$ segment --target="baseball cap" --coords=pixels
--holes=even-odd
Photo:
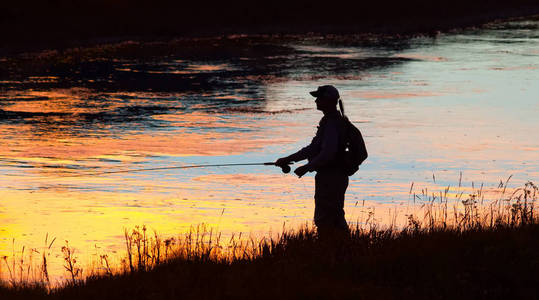
[[[333,86],[331,85],[325,85],[323,86],[319,86],[317,90],[315,91],[311,91],[310,94],[314,97],[321,97],[338,100],[340,97],[338,90]]]

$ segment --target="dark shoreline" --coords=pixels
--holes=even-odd
[[[312,22],[304,16],[295,21],[284,18],[280,22],[270,23],[262,21],[249,24],[219,23],[204,23],[185,25],[184,22],[166,24],[140,29],[135,26],[129,30],[130,23],[126,23],[124,29],[118,30],[111,24],[110,31],[106,30],[107,22],[100,26],[106,28],[93,32],[83,24],[69,30],[69,25],[65,24],[59,28],[27,30],[23,24],[24,18],[19,21],[0,20],[1,30],[4,39],[0,44],[0,56],[8,57],[27,52],[33,52],[51,49],[62,50],[79,47],[89,47],[105,44],[115,44],[127,41],[146,42],[163,42],[177,38],[184,39],[211,38],[246,35],[251,36],[261,36],[284,37],[294,35],[316,35],[320,36],[336,34],[357,34],[408,37],[421,35],[434,36],[438,33],[482,26],[487,23],[532,17],[539,14],[539,4],[532,4],[528,1],[522,0],[525,5],[516,4],[496,7],[475,11],[443,14],[444,13],[433,14],[432,8],[421,11],[416,14],[403,15],[395,18],[378,18],[373,17],[352,21],[348,20],[340,22],[334,20],[325,24]],[[388,11],[389,16],[397,14],[394,9]],[[69,22],[69,20],[59,20],[58,22]],[[426,2],[421,0],[416,2]],[[255,19],[255,15],[250,18]]]
[[[125,59],[143,62],[149,62],[169,57],[198,60],[209,60],[228,59],[232,57],[257,57],[268,55],[289,54],[295,51],[286,45],[290,43],[313,44],[333,44],[366,47],[406,47],[413,37],[425,37],[435,39],[442,32],[457,33],[467,29],[473,31],[497,27],[497,23],[514,22],[515,29],[526,29],[526,23],[521,21],[539,19],[539,5],[533,10],[513,10],[464,18],[460,17],[458,22],[438,22],[434,28],[431,23],[422,24],[423,28],[415,27],[409,24],[401,27],[389,24],[384,27],[374,27],[367,31],[365,27],[348,25],[319,27],[287,27],[267,29],[257,28],[241,29],[241,27],[224,29],[217,33],[213,31],[202,31],[195,33],[180,35],[129,35],[55,41],[28,44],[14,43],[0,48],[0,80],[24,80],[29,76],[57,76],[70,78],[74,74],[86,74],[90,70],[97,71],[96,67],[107,69],[113,62]],[[0,90],[9,89],[9,84],[5,84]],[[148,83],[148,88],[154,88]]]

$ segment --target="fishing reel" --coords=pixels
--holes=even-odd
[[[287,174],[288,173],[291,171],[291,167],[289,166],[293,163],[291,162],[287,164],[279,165],[278,165],[273,162],[269,162],[271,163],[264,163],[264,165],[274,165],[280,167],[283,173]]]
[[[285,164],[287,165],[279,165],[279,166],[282,170],[282,172],[286,174],[290,172],[291,170],[291,168],[289,164]]]

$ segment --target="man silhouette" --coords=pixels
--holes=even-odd
[[[315,180],[315,204],[314,221],[318,231],[319,237],[332,235],[332,233],[341,232],[347,233],[349,229],[345,219],[344,206],[345,193],[349,182],[348,176],[344,168],[343,156],[345,149],[346,124],[343,117],[336,107],[340,97],[336,88],[330,85],[319,86],[316,91],[309,93],[316,98],[315,103],[318,110],[322,111],[324,115],[320,121],[317,132],[310,144],[297,152],[286,157],[280,158],[274,163],[278,165],[286,165],[290,163],[308,159],[308,163],[295,169],[294,173],[301,178],[305,173],[316,171]]]

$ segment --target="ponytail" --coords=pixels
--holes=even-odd
[[[341,99],[339,97],[338,102],[339,108],[341,112],[341,115],[344,117],[346,117],[344,110],[343,104]]]

